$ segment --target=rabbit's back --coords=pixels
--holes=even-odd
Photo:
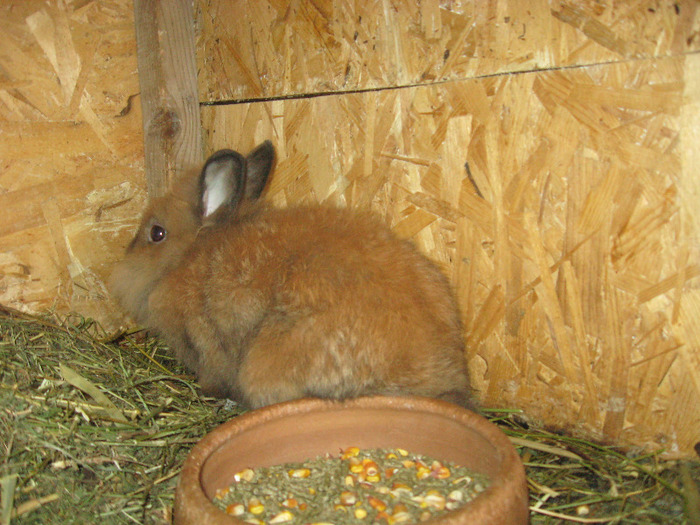
[[[254,218],[225,226],[209,238],[218,238],[220,242],[210,244],[197,259],[208,267],[203,273],[210,276],[203,289],[201,311],[209,312],[210,324],[227,341],[239,346],[237,388],[253,407],[307,395],[342,398],[365,394],[393,394],[408,393],[451,397],[468,391],[459,315],[447,281],[435,265],[419,254],[410,243],[398,239],[372,215],[327,207],[302,207],[258,212]]]

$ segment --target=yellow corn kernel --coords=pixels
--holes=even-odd
[[[309,487],[308,491],[310,495],[314,495],[316,494],[316,490],[312,487]]]
[[[399,482],[395,482],[392,484],[392,488],[391,492],[395,497],[399,497],[401,494],[410,493],[411,491],[411,487],[406,484]]]
[[[239,503],[234,503],[227,505],[227,506],[225,510],[227,514],[234,516],[238,516],[242,515],[245,511],[245,508],[243,504]]]
[[[288,471],[288,475],[293,478],[307,478],[310,476],[311,472],[308,468],[300,468],[298,469],[292,469]]]
[[[408,511],[407,507],[403,504],[396,504],[392,510],[391,516],[394,523],[402,523],[407,522],[411,520],[411,515]]]
[[[248,510],[251,514],[258,515],[263,513],[265,509],[263,504],[259,500],[255,498],[251,498],[248,503]]]
[[[354,510],[354,515],[356,519],[362,519],[366,518],[368,513],[367,512],[364,508],[360,507],[359,507]]]
[[[435,509],[440,510],[444,510],[446,503],[446,499],[439,491],[435,490],[429,490],[426,494],[423,500],[427,505]]]
[[[341,505],[348,506],[352,506],[357,502],[357,498],[356,494],[350,491],[343,491],[339,497]]]
[[[576,512],[578,516],[585,516],[589,514],[590,510],[589,506],[584,504],[585,505],[580,505],[576,508]]]
[[[381,512],[386,510],[387,506],[385,502],[373,496],[369,496],[367,501],[372,508]]]
[[[362,461],[365,474],[368,476],[374,476],[379,475],[379,467],[375,461],[367,459]]]
[[[451,472],[449,468],[448,467],[442,466],[437,471],[433,471],[432,475],[437,478],[440,479],[446,479],[450,477],[451,476]]]
[[[408,468],[412,468],[415,466],[415,462],[411,460],[404,460],[402,463],[403,466],[408,469]]]
[[[420,480],[425,479],[431,476],[431,471],[429,468],[422,466],[423,467],[419,467],[416,471],[416,478]]]
[[[239,472],[234,475],[234,481],[238,482],[243,481],[252,481],[255,476],[254,470],[247,468]]]
[[[450,477],[451,473],[449,468],[444,466],[438,461],[433,461],[431,465],[431,472],[432,476],[438,479],[445,479]]]
[[[349,468],[350,471],[357,474],[360,473],[364,472],[364,468],[362,464],[360,463],[356,463],[358,464],[351,464]]]
[[[412,518],[411,517],[410,513],[406,512],[402,512],[391,516],[391,520],[390,523],[405,523],[410,522]]]
[[[355,484],[355,478],[351,475],[346,475],[344,481],[345,485],[348,486],[354,486]]]
[[[459,490],[454,490],[448,494],[448,499],[451,501],[459,502],[463,501],[464,494]]]
[[[385,455],[385,459],[397,459],[398,456],[392,452],[390,452]]]
[[[351,457],[355,457],[359,455],[360,449],[357,447],[349,447],[342,452],[341,459],[347,459]]]
[[[268,522],[272,524],[283,523],[293,520],[294,516],[292,512],[286,510],[282,511],[271,518]]]
[[[229,492],[229,487],[224,487],[226,488],[221,488],[216,490],[215,497],[216,499],[220,500],[224,498]]]
[[[408,456],[408,452],[405,450],[400,448],[396,448],[398,449],[395,449],[397,453],[404,457]]]

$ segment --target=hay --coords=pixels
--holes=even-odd
[[[201,397],[196,383],[171,359],[157,340],[138,332],[107,339],[96,322],[76,316],[64,318],[48,315],[36,318],[4,309],[0,309],[0,523],[84,523],[98,520],[103,523],[169,523],[180,466],[191,447],[209,430],[240,413],[228,403]],[[661,461],[659,454],[624,454],[620,450],[523,426],[518,411],[491,411],[488,415],[513,439],[526,465],[531,495],[531,523],[698,523],[700,463]]]
[[[127,334],[112,342],[100,340],[104,335],[94,322],[77,317],[60,319],[50,316],[34,318],[8,311],[0,311],[0,367],[2,374],[0,385],[0,473],[2,501],[11,503],[12,515],[22,523],[86,523],[98,520],[103,523],[168,523],[179,469],[192,445],[208,431],[238,413],[220,401],[201,398],[193,381],[167,356],[157,340],[138,334]]]

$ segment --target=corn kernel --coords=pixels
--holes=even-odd
[[[350,447],[348,448],[342,452],[341,458],[343,459],[347,459],[351,457],[355,457],[359,455],[360,449],[357,447]]]
[[[431,465],[431,474],[434,478],[441,479],[445,479],[450,477],[451,473],[449,468],[442,465],[439,461],[434,461]]]
[[[354,510],[354,515],[356,519],[362,519],[366,518],[368,513],[367,512],[364,508],[360,507],[359,507]]]
[[[415,466],[415,462],[411,460],[404,460],[402,463],[403,466],[408,469],[408,468],[412,468]]]
[[[362,463],[364,471],[367,476],[375,476],[379,475],[379,467],[375,461],[365,459]]]
[[[224,488],[216,489],[215,498],[220,500],[222,499],[229,493],[230,489],[227,487]]]
[[[399,482],[394,482],[392,486],[391,494],[398,498],[402,493],[404,494],[409,493],[411,492],[411,488],[407,485],[403,483]]]
[[[464,496],[462,492],[458,490],[454,490],[448,494],[448,499],[452,501],[459,502],[463,501]]]
[[[308,491],[310,495],[314,495],[316,494],[316,490],[312,487],[311,486],[308,490]]]
[[[299,505],[297,500],[293,498],[286,498],[282,503],[282,505],[288,508],[295,508]]]
[[[245,511],[245,508],[243,504],[239,503],[234,503],[227,505],[227,506],[225,510],[227,514],[234,516],[238,516],[242,515]]]
[[[248,503],[248,510],[251,514],[258,515],[264,513],[264,508],[263,504],[259,500],[255,498],[251,498]]]
[[[345,485],[348,486],[354,486],[355,484],[355,478],[351,475],[346,475],[344,481]]]
[[[438,479],[446,479],[450,477],[451,473],[450,469],[448,467],[442,466],[437,471],[433,471],[432,475]]]
[[[269,520],[269,523],[274,524],[280,523],[284,523],[293,520],[294,516],[290,511],[286,510],[277,514]]]
[[[288,475],[293,478],[307,478],[309,477],[311,473],[309,469],[307,468],[302,468],[298,469],[292,469],[288,471]]]
[[[440,492],[436,490],[429,490],[426,494],[424,498],[424,502],[429,506],[435,509],[440,510],[444,510],[446,504],[446,500],[444,496]]]
[[[358,463],[359,464],[351,464],[349,470],[354,473],[358,474],[364,472],[364,468],[362,464]]]
[[[234,481],[238,482],[243,481],[252,481],[255,475],[254,471],[250,468],[246,468],[239,472],[234,475]]]
[[[376,510],[381,511],[379,512],[386,510],[387,506],[385,502],[375,497],[371,496],[368,497],[368,502],[370,506]]]
[[[354,505],[357,501],[357,497],[356,494],[350,491],[343,491],[340,495],[340,501],[341,505],[350,506]]]
[[[425,479],[431,476],[431,470],[426,467],[419,467],[416,472],[416,478],[420,480]]]
[[[408,452],[404,449],[398,448],[394,450],[400,454],[400,455],[405,457],[408,456]]]
[[[398,456],[392,452],[390,452],[385,455],[386,460],[387,459],[397,459]]]
[[[398,468],[394,467],[390,467],[392,468],[386,468],[384,474],[387,479],[392,477],[398,470]]]
[[[403,504],[396,504],[392,510],[391,516],[394,523],[402,523],[407,522],[411,520],[411,515],[408,511],[407,507]]]
[[[299,504],[299,509],[303,511],[304,510],[306,510],[307,506],[307,504],[303,502]]]

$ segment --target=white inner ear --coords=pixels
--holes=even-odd
[[[221,162],[207,167],[204,178],[204,190],[202,200],[204,211],[204,216],[207,217],[216,211],[219,207],[230,199],[233,193],[233,188],[230,175],[232,168],[232,162]]]

